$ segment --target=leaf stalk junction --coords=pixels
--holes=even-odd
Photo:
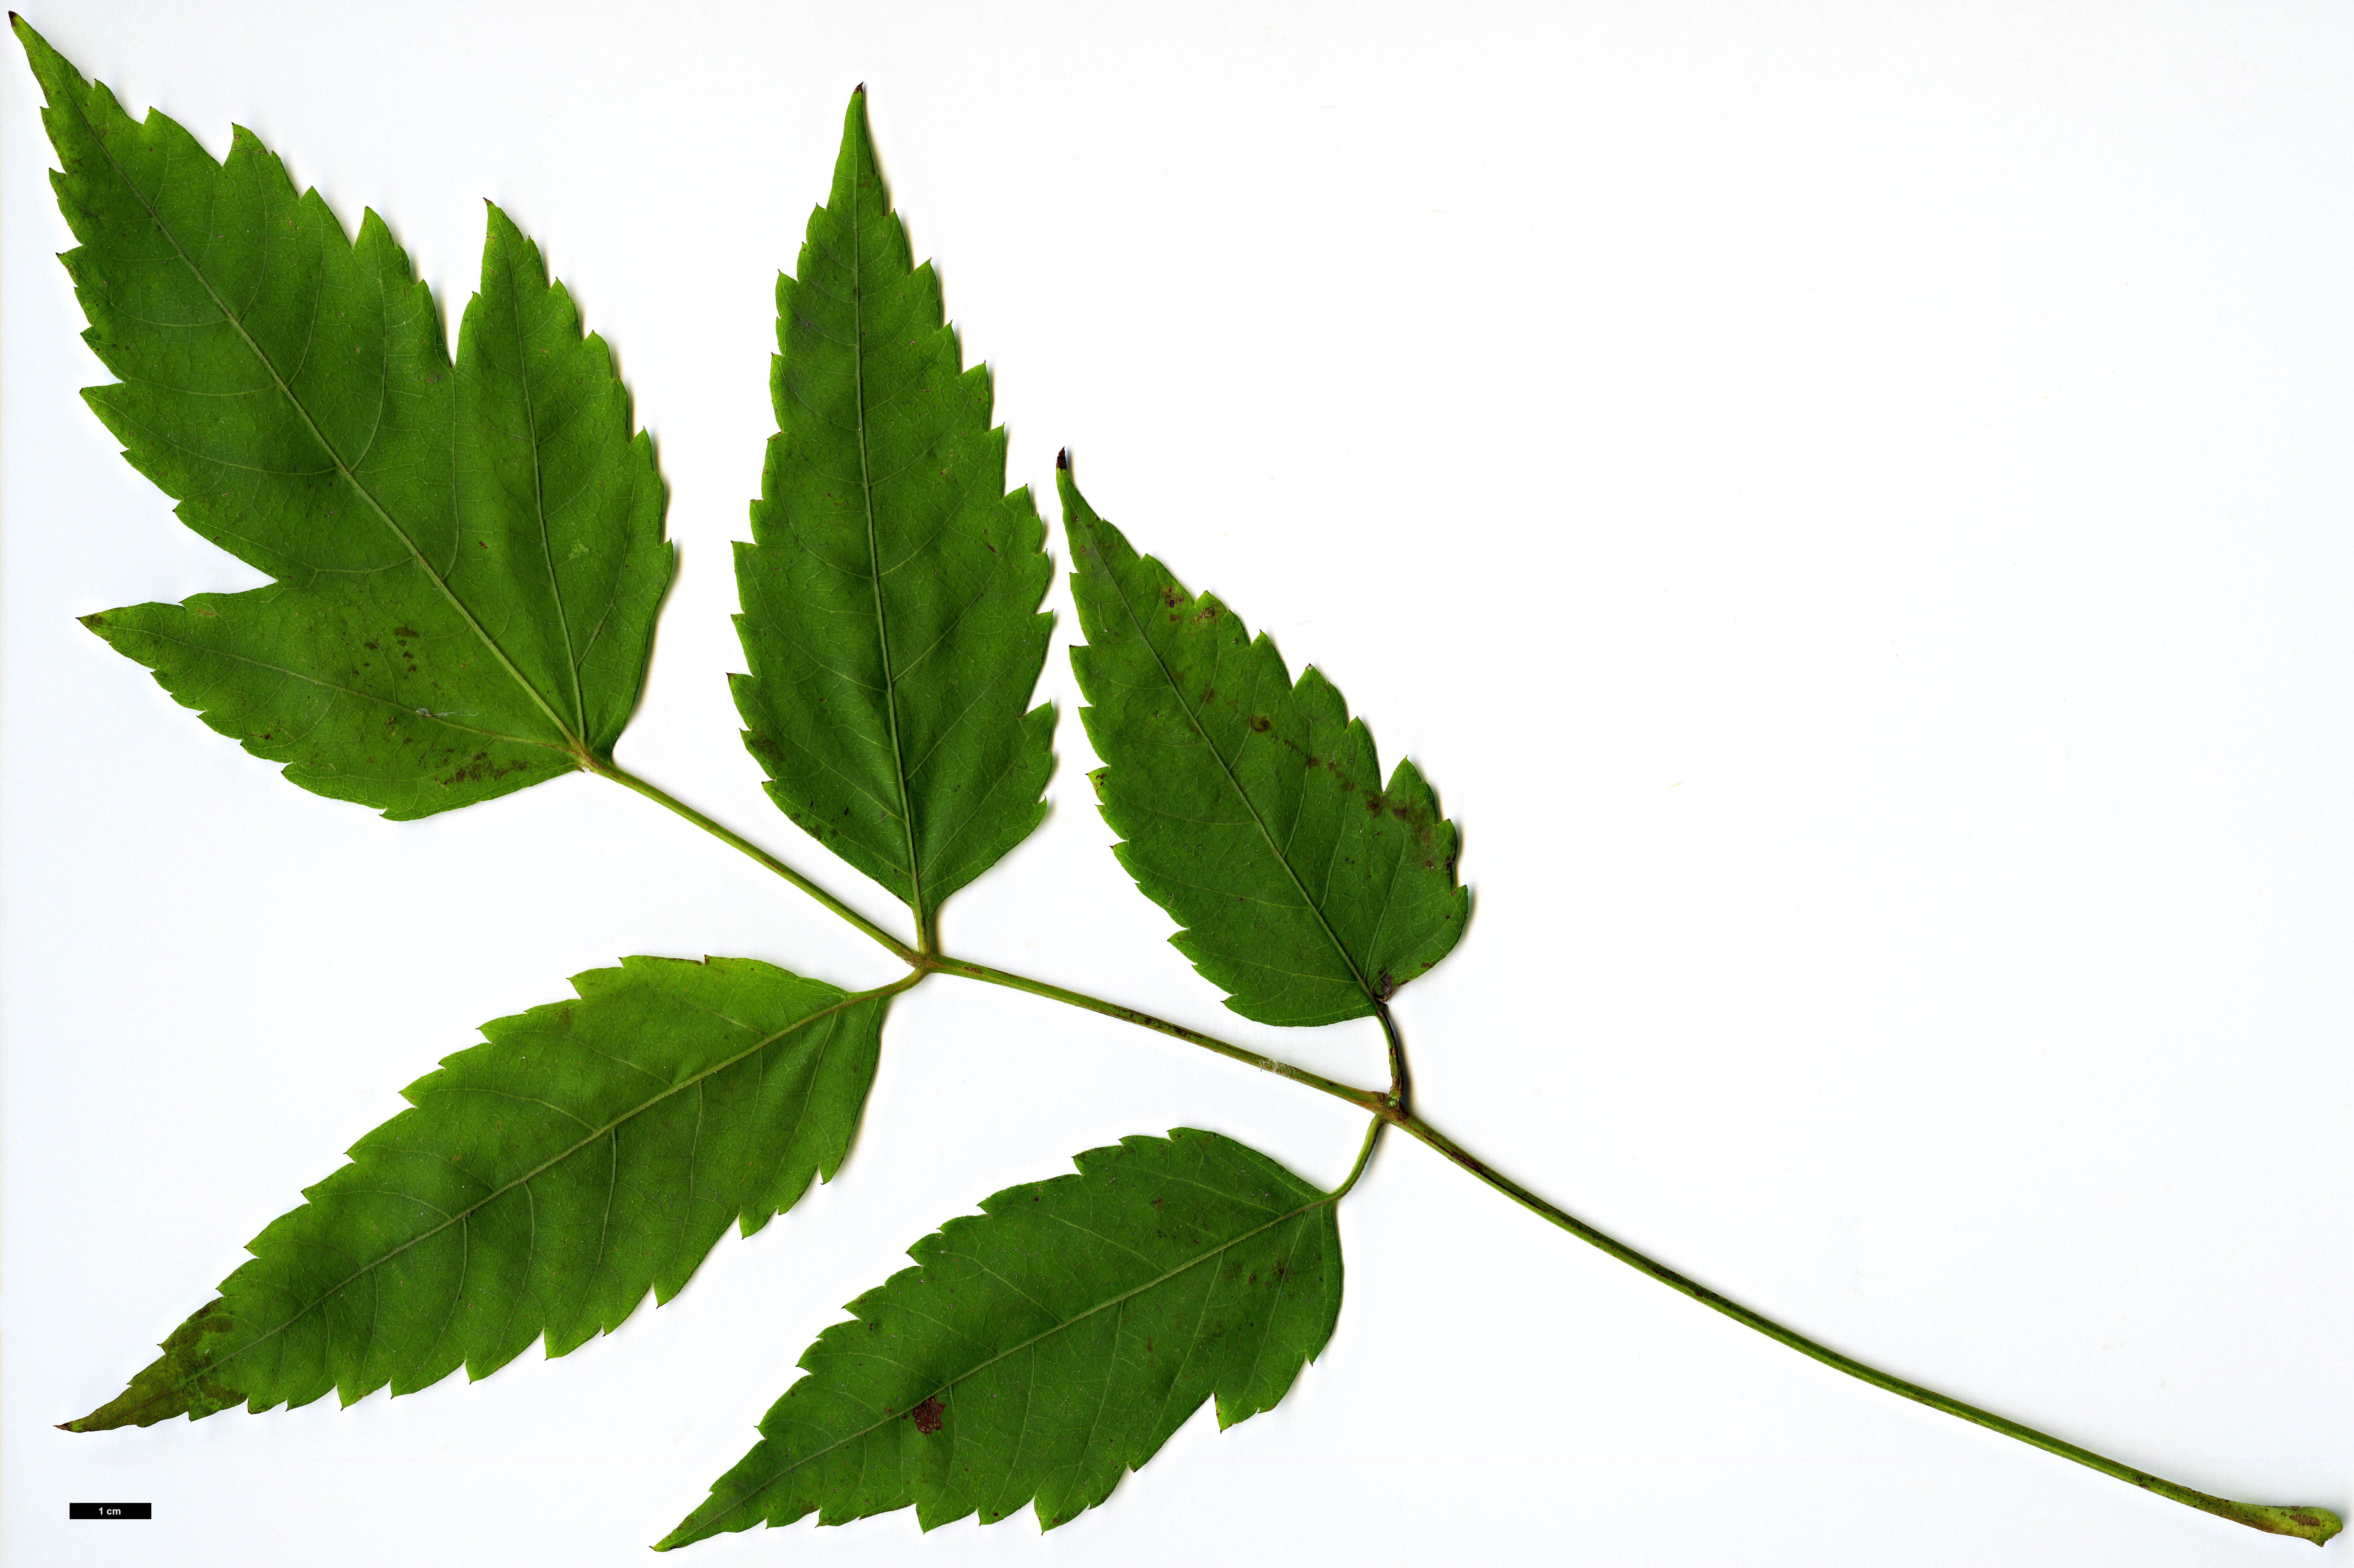
[[[1336,1098],[1371,1115],[1352,1168],[1329,1198],[1336,1203],[1352,1191],[1367,1167],[1384,1127],[1394,1126],[1465,1172],[1548,1223],[1685,1297],[1803,1355],[1874,1387],[2024,1443],[2188,1507],[2263,1531],[2325,1543],[2343,1529],[2338,1514],[2320,1507],[2263,1505],[2225,1499],[2182,1485],[1892,1374],[1823,1345],[1653,1259],[1539,1195],[1479,1158],[1411,1110],[1405,1038],[1386,1003],[1376,1004],[1392,1079],[1386,1090],[1362,1088],[1123,1004],[942,952],[934,940],[913,948],[772,853],[607,758],[584,758],[584,767],[684,818],[787,881],[909,966],[911,975],[882,990],[896,993],[939,973],[1022,991],[1166,1035]]]

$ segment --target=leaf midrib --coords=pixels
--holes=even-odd
[[[111,144],[91,120],[79,92],[68,94],[77,118],[125,188],[131,191],[178,258],[263,368],[350,488],[362,498],[408,552],[414,565],[436,588],[505,671],[578,752],[586,752],[585,738],[573,732],[426,558],[418,545],[347,463],[276,366],[205,272],[195,262],[143,190],[117,158]]]
[[[211,1373],[281,1333],[361,1277],[381,1267],[403,1253],[461,1223],[493,1202],[521,1186],[528,1192],[528,1183],[549,1169],[567,1160],[631,1120],[763,1050],[797,1031],[875,997],[872,991],[848,994],[842,1000],[769,1035],[741,1052],[652,1097],[525,1172],[490,1191],[472,1203],[449,1215],[444,1221],[355,1269],[276,1325],[228,1352],[204,1361],[196,1371],[198,1375]],[[162,1393],[175,1393],[196,1380],[194,1376],[178,1378]]]
[[[522,293],[514,285],[512,257],[508,258],[508,287],[516,307],[509,312],[515,344],[518,384],[528,436],[534,492],[533,503],[556,617],[564,640],[567,672],[571,688],[577,729],[575,738],[585,742],[588,730],[578,658],[575,650],[570,623],[553,555],[545,486],[545,477],[535,404],[529,368],[528,348],[520,307]]]
[[[868,446],[869,414],[865,396],[865,341],[863,317],[864,278],[862,222],[864,193],[862,171],[853,166],[849,243],[851,270],[852,355],[862,494],[885,714],[891,741],[895,779],[907,867],[909,905],[914,917],[919,950],[930,948],[930,924],[926,914],[913,821],[912,795],[902,744],[896,677],[892,663],[889,626],[885,605],[873,471]],[[872,164],[872,151],[861,100],[859,138],[867,163]]]
[[[1217,764],[1221,773],[1250,815],[1274,859],[1281,866],[1333,948],[1342,959],[1357,986],[1377,1011],[1383,1004],[1357,962],[1331,926],[1320,903],[1310,894],[1285,851],[1278,845],[1267,823],[1186,697],[1183,688],[1137,616],[1125,588],[1102,548],[1101,536],[1097,539],[1098,559],[1104,559],[1106,577],[1140,641],[1150,653],[1178,706]],[[1297,698],[1296,683],[1284,690],[1286,698]],[[1188,604],[1198,603],[1200,596],[1191,596]],[[1250,644],[1246,641],[1244,657],[1248,658]]]
[[[925,1398],[938,1398],[994,1365],[1096,1315],[1120,1305],[1206,1263],[1232,1248],[1339,1200],[1337,1193],[1324,1193],[1309,1202],[1219,1245],[1144,1283],[1095,1305],[965,1370],[934,1388]],[[903,1417],[907,1411],[896,1409],[873,1423],[801,1457],[749,1491],[742,1493],[714,1512],[721,1517],[776,1487],[800,1468]]]

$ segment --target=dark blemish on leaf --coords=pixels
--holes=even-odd
[[[1396,992],[1397,986],[1392,975],[1386,970],[1382,970],[1377,977],[1377,999],[1384,1001]]]
[[[1068,471],[1070,467],[1070,456],[1067,448],[1058,450],[1055,465],[1058,471]]]
[[[446,787],[479,781],[493,782],[510,774],[528,769],[531,764],[527,761],[520,759],[494,767],[487,765],[487,752],[478,750],[464,765],[440,781]]]
[[[937,1396],[931,1396],[917,1404],[908,1414],[921,1435],[928,1436],[938,1432],[944,1423],[944,1407]]]
[[[1167,587],[1161,591],[1161,598],[1165,607],[1172,609],[1182,608],[1185,602],[1183,595],[1175,587]]]
[[[415,639],[420,635],[416,631],[405,626],[398,626],[394,629],[393,635],[401,638]]]
[[[1260,733],[1267,733],[1271,728],[1271,720],[1268,715],[1259,715],[1254,716],[1250,722],[1252,729]]]

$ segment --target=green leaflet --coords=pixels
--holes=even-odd
[[[1123,840],[1115,853],[1140,888],[1184,927],[1172,940],[1240,1014],[1266,1023],[1310,1026],[1365,1015],[1452,950],[1468,917],[1469,894],[1454,881],[1458,835],[1413,763],[1402,760],[1384,788],[1374,743],[1363,722],[1351,718],[1341,694],[1311,666],[1294,685],[1277,650],[1212,596],[1191,597],[1158,560],[1137,556],[1123,536],[1090,509],[1064,465],[1057,476],[1074,563],[1073,588],[1087,644],[1073,650],[1089,740],[1107,766],[1093,776],[1104,817]]]
[[[992,1523],[1030,1502],[1047,1529],[1105,1499],[1125,1470],[1138,1468],[1214,1393],[1222,1428],[1272,1407],[1331,1336],[1343,1284],[1334,1201],[1264,1155],[1216,1134],[1182,1128],[1079,1155],[1077,1174],[1004,1190],[909,1249],[917,1264],[850,1304],[855,1319],[825,1330],[800,1361],[805,1372],[763,1418],[760,1441],[660,1547],[665,1549],[758,1523],[786,1524],[815,1510],[828,1525],[915,1504],[925,1530],[975,1513]]]
[[[927,942],[933,916],[949,895],[985,871],[1043,821],[1054,715],[1050,706],[1027,707],[1044,662],[1052,618],[1038,613],[1050,577],[1042,525],[1026,489],[1004,495],[1005,433],[990,426],[991,387],[985,367],[963,371],[931,265],[916,267],[875,162],[862,91],[851,100],[829,204],[812,212],[795,277],[780,278],[772,396],[779,431],[769,442],[751,545],[738,545],[739,630],[750,671],[733,683],[748,745],[769,776],[770,795],[793,821],[910,906]]]
[[[252,1255],[115,1400],[69,1426],[78,1432],[209,1414],[243,1402],[251,1411],[308,1404],[334,1389],[347,1404],[388,1383],[396,1395],[429,1386],[461,1364],[479,1380],[544,1336],[551,1358],[620,1324],[652,1287],[659,1303],[678,1291],[731,1220],[749,1235],[841,1165],[872,1079],[887,994],[853,993],[753,960],[637,958],[574,978],[578,998],[485,1024],[484,1044],[456,1054],[404,1092],[413,1106],[354,1145],[352,1159],[248,1245]]]
[[[503,795],[607,756],[636,702],[673,557],[663,537],[663,487],[601,340],[582,336],[577,312],[530,242],[492,207],[479,295],[466,311],[453,366],[433,300],[374,212],[353,244],[315,191],[297,196],[279,160],[241,127],[223,164],[159,111],[136,123],[20,21],[16,25],[49,101],[44,117],[64,172],[52,180],[80,248],[64,257],[90,326],[84,338],[120,382],[85,394],[133,464],[173,498],[187,526],[277,580],[251,591],[105,611],[84,623],[154,673],[171,695],[309,790],[413,819]]]

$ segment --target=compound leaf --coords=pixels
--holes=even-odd
[[[224,164],[159,111],[133,122],[105,87],[90,83],[20,20],[16,26],[48,101],[43,116],[63,169],[52,181],[80,248],[64,258],[89,322],[85,340],[120,382],[84,394],[133,465],[174,498],[187,526],[275,579],[264,588],[91,614],[84,624],[151,671],[175,698],[307,789],[413,819],[502,795],[607,757],[636,702],[673,557],[663,535],[663,488],[602,341],[582,334],[577,310],[531,243],[492,207],[481,281],[451,362],[434,301],[373,211],[353,242],[315,191],[297,195],[280,160],[240,127]]]
[[[429,1386],[461,1364],[479,1380],[543,1337],[552,1358],[620,1325],[652,1288],[660,1303],[678,1291],[731,1220],[748,1235],[798,1201],[815,1173],[831,1179],[844,1157],[874,1074],[886,994],[848,992],[755,960],[636,958],[574,978],[578,998],[485,1024],[484,1044],[456,1054],[404,1092],[413,1107],[362,1139],[343,1166],[248,1245],[252,1255],[117,1398],[68,1427],[83,1432],[247,1407],[301,1406],[334,1389],[345,1405],[388,1383],[396,1395]]]
[[[750,673],[734,679],[735,697],[772,797],[791,820],[911,906],[923,931],[946,897],[989,868],[1044,819],[1043,789],[1051,769],[1052,708],[1028,706],[1044,662],[1052,618],[1038,612],[1050,576],[1042,525],[1026,488],[1004,494],[1005,434],[989,425],[991,394],[986,368],[961,369],[931,265],[916,266],[876,164],[862,90],[852,99],[829,202],[812,213],[794,276],[780,278],[772,395],[779,432],[770,440],[750,544],[737,546],[740,633]]]
[[[761,1440],[660,1547],[818,1512],[828,1525],[913,1505],[925,1530],[975,1513],[992,1523],[1030,1502],[1047,1529],[1105,1499],[1124,1472],[1140,1467],[1212,1394],[1222,1428],[1272,1407],[1331,1336],[1343,1285],[1334,1201],[1261,1153],[1216,1134],[1182,1128],[1079,1155],[1077,1174],[1007,1189],[983,1202],[983,1215],[953,1220],[909,1249],[917,1264],[850,1304],[855,1319],[826,1330],[800,1360],[804,1372],[760,1422]]]
[[[1140,888],[1184,927],[1172,941],[1242,1015],[1270,1024],[1310,1025],[1364,1016],[1451,951],[1468,919],[1469,894],[1455,882],[1458,834],[1412,761],[1401,761],[1384,787],[1373,737],[1313,666],[1294,684],[1276,647],[1211,595],[1191,596],[1156,558],[1138,556],[1121,534],[1090,509],[1064,465],[1057,475],[1075,570],[1071,579],[1087,644],[1073,651],[1088,739],[1106,766],[1092,776],[1104,818],[1123,839],[1114,852]]]

